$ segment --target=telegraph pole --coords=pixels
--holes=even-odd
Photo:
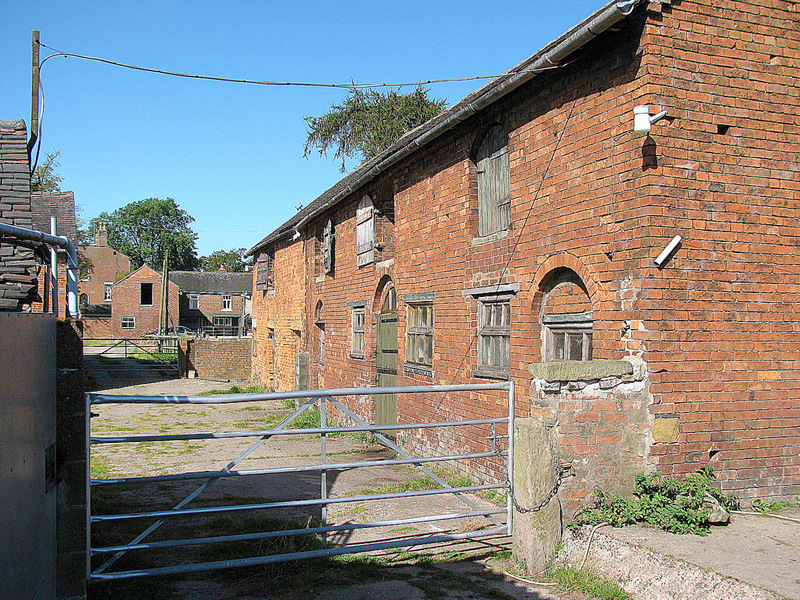
[[[31,102],[31,116],[29,134],[29,140],[27,145],[29,164],[31,164],[31,156],[32,150],[38,139],[39,119],[39,44],[40,33],[37,29],[32,31],[32,79]]]

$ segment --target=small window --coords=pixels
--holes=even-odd
[[[373,202],[368,195],[364,195],[359,204],[356,213],[356,241],[357,265],[362,266],[374,262],[375,258],[375,239],[374,216]]]
[[[89,298],[88,294],[84,293],[80,294],[79,304],[82,306],[87,306],[89,303]]]
[[[510,368],[510,301],[482,299],[479,301],[478,320],[478,368],[486,374],[507,375]]]
[[[543,315],[543,322],[545,334],[545,357],[547,361],[592,361],[592,312],[583,313],[556,315]]]
[[[134,329],[136,326],[136,321],[135,316],[122,316],[121,319],[121,329]]]
[[[140,283],[140,305],[153,305],[153,283]]]
[[[232,296],[230,295],[223,295],[222,298],[222,310],[225,311],[231,311],[232,309]]]
[[[199,294],[188,294],[189,308],[191,310],[199,310],[199,301],[200,297]]]
[[[315,324],[317,328],[318,354],[317,358],[319,366],[323,366],[325,362],[325,322],[323,316],[323,305],[321,301],[318,301],[315,312]]]
[[[408,304],[408,327],[406,337],[406,362],[419,365],[432,366],[433,344],[433,306],[430,302],[422,304]]]
[[[112,283],[108,282],[107,282],[105,283],[104,284],[104,301],[108,302],[112,301]]]
[[[351,334],[351,356],[363,358],[364,354],[365,340],[365,307],[355,307],[352,309]]]
[[[484,236],[509,229],[510,223],[510,177],[508,147],[508,135],[504,127],[500,125],[495,125],[488,130],[476,152],[475,162],[477,175],[478,195],[479,236]]]

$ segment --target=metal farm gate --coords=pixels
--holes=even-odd
[[[125,486],[141,483],[198,481],[199,486],[169,510],[144,510],[133,513],[89,514],[87,535],[90,582],[156,575],[168,575],[388,549],[511,534],[512,520],[512,497],[509,473],[513,472],[513,440],[514,392],[514,382],[499,382],[490,384],[309,390],[281,393],[204,396],[119,396],[87,393],[87,415],[92,406],[103,404],[168,404],[172,405],[248,403],[270,400],[290,400],[303,403],[272,429],[213,433],[194,432],[190,433],[94,437],[88,433],[87,451],[99,444],[157,443],[178,440],[218,440],[230,438],[252,438],[252,443],[221,470],[110,479],[91,479],[90,490],[103,486]],[[373,397],[384,394],[435,394],[455,392],[480,393],[499,390],[507,392],[508,416],[502,418],[370,425],[341,402],[340,397]],[[111,567],[125,554],[192,546],[308,535],[317,536],[318,548],[304,551],[115,571]],[[192,537],[152,541],[146,539],[167,521],[219,514],[241,514],[268,509],[295,509],[300,506],[320,511],[318,525],[279,530],[220,536],[203,536],[201,526],[182,529],[192,533]],[[261,475],[292,473],[311,476],[318,472],[320,496],[314,499],[189,507],[193,500],[214,483],[226,478],[246,478]],[[333,471],[376,467],[382,465],[413,465],[434,482],[438,488],[390,493],[329,497],[328,475]],[[330,524],[327,512],[329,506],[342,503],[388,501],[418,497],[417,505],[424,505],[426,498],[443,494],[452,495],[463,503],[464,509],[453,512],[367,522]],[[319,436],[319,460],[314,464],[257,469],[236,468],[266,441],[277,436],[312,436]],[[395,435],[428,429],[431,436],[443,428],[480,433],[480,438],[485,438],[485,451],[422,456],[412,456],[383,431]],[[351,434],[361,432],[370,434],[394,454],[390,459],[332,463],[326,450],[327,438],[333,434]],[[412,524],[443,522],[455,523],[460,519],[482,519],[485,523],[472,532],[439,530],[428,534],[402,537],[386,535],[385,539],[340,545],[334,537],[343,532],[377,528],[412,529]],[[458,462],[496,461],[502,474],[494,483],[453,487],[436,474],[434,465]],[[128,532],[133,521],[141,524],[141,531],[127,543],[98,547],[91,545],[91,527],[116,521],[126,523]],[[498,489],[505,493],[505,505],[482,508],[465,494]],[[320,427],[304,429],[289,429],[293,420],[313,407],[319,411]],[[338,410],[338,423],[345,421],[354,425],[330,427],[330,409]]]

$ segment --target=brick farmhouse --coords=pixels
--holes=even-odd
[[[253,312],[256,378],[280,391],[294,388],[298,356],[307,356],[309,385],[316,387],[473,383],[512,378],[517,384],[517,414],[543,420],[558,459],[572,464],[572,474],[559,493],[567,509],[577,508],[597,485],[626,492],[635,472],[689,473],[710,462],[723,489],[743,496],[795,498],[800,491],[800,296],[798,141],[800,34],[800,3],[781,0],[704,0],[611,2],[532,56],[361,165],[251,249],[255,259]],[[439,404],[404,395],[397,399],[396,420],[504,416],[501,394],[462,394]],[[376,364],[386,343],[384,315],[396,314],[396,377]],[[651,116],[668,111],[662,120],[649,119],[634,132],[634,107],[647,105]],[[374,419],[373,403],[353,398],[350,404]],[[407,446],[435,446],[433,439],[406,437]],[[492,475],[477,464],[467,466],[477,480]],[[467,445],[478,450],[489,442],[475,437]]]
[[[160,324],[167,327],[184,326],[197,332],[217,336],[235,336],[246,335],[249,330],[252,277],[250,273],[204,272],[175,271],[169,273],[166,294],[163,294],[162,274],[144,265],[112,285],[112,337],[117,338],[138,338],[157,331]]]

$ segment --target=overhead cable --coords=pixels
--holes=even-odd
[[[133,65],[107,59],[67,52],[63,52],[48,46],[40,42],[40,46],[53,50],[54,54],[47,56],[41,63],[40,67],[49,59],[57,56],[72,57],[111,65],[134,70],[185,78],[215,81],[270,86],[291,86],[348,89],[361,89],[387,87],[420,86],[440,83],[463,82],[481,80],[494,79],[507,73],[496,75],[487,75],[456,78],[449,78],[433,79],[409,82],[358,84],[354,82],[346,83],[296,82],[284,82],[264,80],[256,80],[191,74]],[[536,68],[531,72],[538,72],[558,67]]]

